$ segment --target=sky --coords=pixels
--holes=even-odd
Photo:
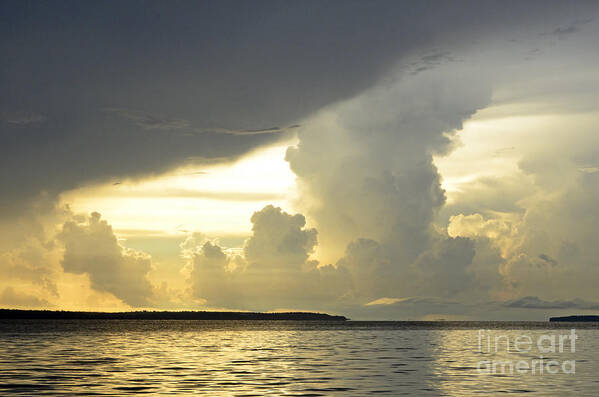
[[[0,6],[0,217],[0,307],[66,310],[306,310],[342,314],[354,319],[426,319],[543,320],[555,315],[596,313],[599,308],[599,204],[599,3],[592,1],[305,1],[301,2],[167,1],[1,1]]]

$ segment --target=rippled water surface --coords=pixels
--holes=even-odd
[[[504,323],[449,323],[355,322],[341,323],[262,321],[225,321],[66,320],[56,321],[0,321],[0,395],[122,395],[134,393],[160,394],[251,395],[439,395],[521,394],[556,395],[599,395],[599,329],[596,324]],[[512,340],[522,334],[532,339],[545,338],[543,347],[550,347],[552,335],[559,341],[559,335],[569,334],[575,327],[577,338],[574,353],[567,341],[562,352],[541,352],[536,345],[528,352],[507,351],[505,344],[488,345],[497,335]],[[479,362],[489,360],[524,361],[528,363],[541,357],[545,360],[555,360],[559,363],[550,368],[555,374],[530,369],[515,373],[496,371],[481,372]],[[575,359],[575,374],[564,373],[559,364]]]

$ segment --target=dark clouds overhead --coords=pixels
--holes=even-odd
[[[38,2],[5,0],[0,7],[0,50],[3,55],[0,79],[4,94],[0,98],[2,155],[0,159],[0,183],[3,187],[0,208],[5,213],[22,208],[19,204],[45,191],[51,197],[82,184],[114,177],[131,177],[159,173],[186,162],[227,161],[278,138],[280,130],[268,131],[274,126],[285,127],[328,104],[356,94],[380,79],[402,56],[423,49],[432,42],[436,47],[460,40],[466,42],[532,19],[550,21],[576,16],[583,4],[565,7],[561,2],[498,2],[370,2],[356,1],[260,2],[208,1],[200,2],[110,1],[91,4],[75,1]],[[450,58],[445,49],[421,54],[424,69]],[[245,131],[249,136],[209,133],[210,130]],[[117,118],[103,111],[107,108],[118,109],[127,117]],[[191,126],[207,133],[186,135],[179,132]]]

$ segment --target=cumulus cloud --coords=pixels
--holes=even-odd
[[[192,263],[190,277],[192,293],[193,297],[204,302],[210,301],[218,305],[223,299],[228,300],[235,301],[236,297],[231,295],[236,292],[229,287],[231,274],[228,270],[229,263],[231,260],[223,251],[221,247],[207,240],[196,252],[193,252],[191,256]]]
[[[186,257],[191,260],[190,280],[192,296],[203,301],[210,307],[222,307],[253,310],[273,310],[279,308],[301,308],[334,307],[349,289],[349,282],[346,272],[330,266],[316,267],[319,263],[309,258],[317,242],[317,230],[305,227],[305,218],[300,214],[290,214],[270,205],[254,213],[251,219],[253,225],[252,234],[245,242],[242,256],[225,250],[214,242],[208,241],[200,234],[188,239],[183,247]]]
[[[443,211],[458,213],[449,218],[448,233],[453,236],[462,236],[475,240],[476,250],[490,254],[495,249],[499,255],[498,267],[501,278],[499,285],[495,280],[493,290],[496,297],[511,300],[524,296],[542,296],[548,299],[567,301],[576,296],[589,301],[597,300],[596,287],[592,281],[598,274],[597,261],[596,226],[599,215],[596,204],[599,197],[596,173],[581,172],[580,169],[594,161],[596,154],[597,137],[594,133],[599,119],[596,111],[585,110],[571,115],[539,116],[539,123],[543,129],[537,133],[551,134],[551,139],[542,143],[526,141],[526,134],[535,134],[531,127],[522,128],[520,145],[528,146],[518,161],[516,170],[495,187],[487,183],[469,183],[454,197],[455,202]],[[494,204],[511,201],[514,206]],[[590,78],[588,84],[596,84],[596,78]],[[561,97],[556,89],[556,99]],[[482,188],[472,189],[477,184]]]
[[[458,296],[463,292],[469,294],[474,284],[474,278],[469,268],[473,260],[475,253],[473,241],[467,238],[448,238],[435,242],[430,249],[422,253],[415,262],[414,267],[417,273],[416,282],[419,286],[420,290],[440,296],[450,298]]]
[[[357,239],[349,244],[344,255],[336,264],[339,269],[346,270],[353,281],[350,295],[358,305],[370,301],[378,296],[401,293],[408,294],[428,294],[446,299],[452,299],[464,294],[471,294],[474,282],[474,275],[471,266],[475,252],[473,241],[466,238],[440,238],[435,241],[412,262],[402,262],[397,259],[394,249],[390,249],[373,240],[363,239]]]
[[[548,288],[557,296],[566,297],[581,281],[583,269],[592,273],[591,261],[580,263],[585,252],[579,245],[594,234],[588,226],[596,211],[587,200],[594,196],[593,174],[578,171],[593,162],[591,129],[596,127],[596,117],[585,116],[567,128],[568,118],[562,118],[563,127],[551,125],[551,131],[561,128],[571,139],[556,138],[553,142],[521,141],[516,152],[515,143],[505,141],[506,150],[489,149],[490,155],[520,158],[515,173],[503,175],[477,175],[453,194],[451,203],[447,204],[439,173],[431,158],[447,156],[459,143],[459,129],[474,113],[497,100],[495,94],[508,80],[508,74],[482,58],[467,51],[454,56],[461,61],[452,63],[447,52],[430,55],[430,66],[417,73],[400,74],[387,78],[381,85],[354,98],[329,107],[302,125],[297,146],[288,150],[287,159],[298,179],[301,195],[298,205],[319,230],[319,256],[348,271],[354,281],[353,297],[374,303],[381,297],[426,293],[447,299],[512,299],[530,291],[537,293]],[[513,80],[526,80],[530,72],[518,69],[517,48],[504,45],[506,70],[518,72],[509,76]],[[562,259],[565,255],[577,255],[578,263],[569,258],[567,267]],[[563,65],[547,61],[547,71]]]
[[[335,263],[337,268],[349,273],[353,287],[346,296],[356,304],[363,305],[385,296],[428,294],[449,299],[470,291],[476,280],[471,268],[475,253],[473,241],[466,237],[452,237],[434,227],[434,220],[446,200],[439,173],[433,162],[433,156],[449,153],[453,148],[452,138],[462,127],[462,122],[490,102],[490,87],[484,83],[471,81],[472,76],[462,64],[459,69],[451,62],[445,62],[448,55],[443,52],[427,58],[432,67],[417,74],[398,74],[389,81],[350,100],[337,104],[311,119],[299,130],[299,144],[288,150],[286,159],[297,176],[301,194],[299,205],[318,229],[320,242],[318,252],[320,257]]]
[[[313,229],[304,229],[306,221],[303,215],[299,214],[291,215],[284,212],[279,208],[270,205],[265,207],[260,211],[254,213],[251,219],[253,235],[247,240],[244,249],[244,256],[251,266],[262,267],[286,267],[298,269],[305,263],[317,243],[317,231]]]
[[[69,210],[55,208],[48,202],[42,200],[31,204],[25,214],[0,223],[0,289],[11,287],[15,293],[33,295],[45,301],[53,301],[60,298],[57,283],[57,279],[62,271],[59,262],[61,257],[60,246],[55,240],[56,224],[63,222],[69,217]]]
[[[369,300],[386,293],[397,290],[399,278],[397,272],[393,272],[393,264],[386,251],[378,242],[370,239],[359,238],[349,244],[346,249],[345,254],[336,264],[337,268],[346,270],[351,276],[352,284],[351,297],[355,300]]]
[[[494,247],[498,248],[503,256],[507,257],[513,252],[519,249],[522,243],[522,238],[519,234],[519,228],[522,218],[521,216],[494,216],[487,219],[482,215],[478,213],[467,215],[461,214],[450,217],[447,227],[448,234],[453,237],[464,237],[476,240],[483,240],[490,241]]]
[[[485,84],[469,82],[469,73],[446,64],[443,70],[435,69],[413,76],[398,76],[392,84],[380,86],[353,99],[342,103],[311,120],[309,125],[300,129],[298,146],[287,151],[287,158],[293,171],[298,177],[298,183],[303,195],[301,203],[310,219],[317,224],[323,246],[336,251],[327,257],[332,260],[342,252],[346,244],[357,238],[367,238],[389,246],[402,261],[411,262],[429,246],[431,235],[431,223],[437,211],[445,203],[445,196],[440,184],[440,178],[431,156],[449,151],[452,146],[449,136],[461,128],[464,120],[489,102],[490,90]]]
[[[66,272],[88,275],[93,289],[108,292],[132,306],[137,307],[149,306],[153,293],[152,286],[147,278],[147,274],[151,268],[151,259],[147,254],[122,247],[118,242],[110,225],[102,219],[100,213],[94,212],[88,217],[77,217],[64,223],[58,238],[64,245],[64,257],[61,263]]]

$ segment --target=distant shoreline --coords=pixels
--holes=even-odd
[[[548,320],[551,322],[599,322],[599,315],[571,315],[573,316],[556,317],[552,317]]]
[[[303,321],[348,321],[346,317],[322,313],[300,312],[265,313],[259,312],[230,312],[208,311],[142,311],[120,312],[103,312],[69,311],[35,310],[0,309],[0,319],[38,319],[59,320],[63,319],[72,320],[84,320],[88,319],[93,320],[103,319],[136,320],[280,320]]]

